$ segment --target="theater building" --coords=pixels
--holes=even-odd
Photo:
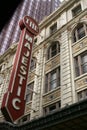
[[[35,37],[34,42],[32,55],[30,68],[28,77],[26,93],[26,101],[25,114],[19,119],[15,122],[11,123],[7,122],[1,112],[0,115],[0,129],[9,130],[36,130],[59,130],[86,130],[87,126],[87,0],[68,0],[63,2],[61,6],[57,10],[42,21],[39,25],[40,31],[39,35]],[[0,104],[1,104],[3,96],[7,89],[13,64],[18,43],[11,46],[5,53],[0,56]]]

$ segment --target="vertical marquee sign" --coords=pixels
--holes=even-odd
[[[39,33],[39,29],[38,25],[35,20],[34,20],[30,17],[29,16],[25,16],[19,23],[19,25],[21,29],[21,33],[19,43],[17,49],[17,50],[13,67],[11,74],[10,80],[9,83],[7,92],[4,95],[2,103],[1,110],[3,114],[7,121],[13,122],[20,118],[24,113],[25,109],[25,94],[27,82],[28,72],[30,64],[31,56],[32,49],[34,36],[35,36]]]

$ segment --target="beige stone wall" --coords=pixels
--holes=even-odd
[[[53,58],[49,60],[45,63],[45,73],[46,73],[59,65],[60,65],[60,54],[57,55]]]
[[[73,45],[72,43],[72,46],[73,56],[75,56],[84,51],[87,50],[87,36],[85,36],[85,37],[81,39],[81,40],[77,42]]]
[[[48,106],[48,105],[53,103],[61,99],[61,92],[60,88],[58,88],[48,93],[43,95],[43,107]]]
[[[61,60],[60,58],[61,62],[61,99],[62,107],[66,106],[68,104],[69,105],[73,103],[72,95],[73,97],[72,93],[72,89],[71,74],[71,70],[70,57],[69,42],[68,36],[68,32],[66,29],[61,35],[61,44],[62,42],[61,47]]]

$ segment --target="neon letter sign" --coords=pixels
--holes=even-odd
[[[30,64],[32,49],[34,36],[35,36],[39,33],[39,29],[38,25],[35,20],[28,16],[25,16],[19,23],[21,29],[21,33],[19,43],[17,49],[17,50],[13,67],[11,74],[10,80],[9,83],[7,92],[4,95],[2,103],[1,110],[4,116],[8,121],[13,122],[15,121],[23,115],[25,110],[25,93],[27,82],[28,72]]]

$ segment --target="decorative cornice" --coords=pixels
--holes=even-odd
[[[40,48],[44,46],[44,44],[49,43],[50,41],[52,41],[52,40],[54,41],[56,37],[58,37],[58,34],[61,35],[62,32],[64,32],[65,30],[68,30],[69,31],[68,29],[73,25],[80,22],[80,19],[82,19],[85,15],[87,15],[87,8],[80,13],[78,15],[70,20],[69,22],[66,23],[66,24],[61,27],[62,27],[55,31],[57,31],[52,34],[52,35],[50,35],[41,42],[41,41],[39,45],[36,46],[36,47],[34,48],[34,51],[37,51]],[[69,30],[72,31],[72,30]],[[60,40],[59,38],[58,39]],[[54,40],[53,39],[54,39]]]

